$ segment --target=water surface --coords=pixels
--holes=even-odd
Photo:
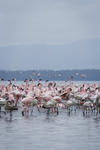
[[[83,117],[81,110],[77,110],[76,115],[73,111],[69,116],[66,111],[67,110],[60,110],[59,116],[52,114],[51,113],[48,117],[44,112],[40,113],[36,110],[34,108],[34,112],[32,116],[21,117],[21,113],[19,109],[19,112],[14,112],[13,115],[12,120],[10,120],[9,115],[5,117],[5,116],[2,115],[1,119],[0,117],[0,150],[34,150],[64,150],[85,150],[83,149],[90,150],[95,150],[93,149],[99,150],[100,148],[100,121],[99,116],[97,117],[93,115],[89,114],[87,116]]]

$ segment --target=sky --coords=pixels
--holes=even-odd
[[[100,0],[41,0],[0,0],[0,70],[14,70],[45,69],[59,70],[64,69],[100,69],[100,63],[99,59],[100,53],[100,10]]]

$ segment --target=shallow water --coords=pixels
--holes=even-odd
[[[59,116],[52,114],[51,113],[48,117],[45,112],[44,114],[43,112],[40,113],[36,110],[35,109],[32,116],[22,117],[21,114],[20,109],[19,112],[13,112],[13,116],[11,121],[9,115],[5,117],[2,113],[2,117],[0,119],[0,150],[41,150],[71,150],[85,150],[83,149],[90,150],[95,150],[93,149],[99,150],[100,148],[100,122],[99,115],[96,119],[96,116],[89,114],[87,116],[83,117],[82,112],[78,109],[76,113],[72,112],[69,116],[66,110],[60,110]]]

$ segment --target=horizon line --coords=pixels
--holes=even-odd
[[[87,68],[83,69],[61,69],[57,70],[53,69],[29,69],[21,70],[23,69],[10,70],[11,69],[8,70],[4,69],[0,69],[0,71],[12,71],[10,72],[17,71],[24,71],[22,72],[27,71],[34,71],[32,72],[37,71],[69,71],[78,70],[76,71],[85,70],[100,70],[100,68],[95,68],[89,69],[91,68],[85,69]]]

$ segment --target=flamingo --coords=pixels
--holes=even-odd
[[[85,111],[87,115],[87,110],[91,110],[91,108],[93,105],[91,104],[94,104],[90,101],[86,101],[86,103],[85,101],[82,107],[83,113],[83,115],[85,115]]]
[[[54,100],[52,99],[44,103],[42,107],[48,110],[47,113],[48,115],[50,113],[50,109],[55,109],[55,110],[57,113],[58,115],[58,111],[57,102]]]

